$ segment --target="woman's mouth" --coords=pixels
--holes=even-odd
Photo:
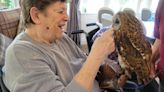
[[[58,26],[64,33],[65,31],[65,27],[64,29],[65,24],[60,25]]]

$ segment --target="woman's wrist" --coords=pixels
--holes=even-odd
[[[104,54],[106,53],[100,54],[99,52],[95,53],[94,51],[91,51],[88,57],[97,62],[101,62],[100,63],[104,61],[107,57],[108,56]]]

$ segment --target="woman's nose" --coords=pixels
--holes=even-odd
[[[69,18],[68,14],[65,14],[64,19],[66,21],[70,20],[69,19]]]

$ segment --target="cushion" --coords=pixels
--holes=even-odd
[[[18,24],[19,22],[20,12],[20,8],[16,8],[18,9],[6,10],[0,11],[0,33],[1,33],[10,38],[14,39],[17,33]]]
[[[13,40],[8,37],[2,34],[0,34],[0,66],[3,66],[4,65],[5,57],[5,52],[7,48],[12,41]]]

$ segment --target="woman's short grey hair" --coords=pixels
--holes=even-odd
[[[31,18],[30,14],[30,10],[32,7],[36,7],[38,10],[43,11],[50,5],[57,2],[66,2],[66,0],[20,0],[20,4],[22,16],[23,16],[23,20],[25,27],[27,27],[31,24],[35,24],[34,23]]]

